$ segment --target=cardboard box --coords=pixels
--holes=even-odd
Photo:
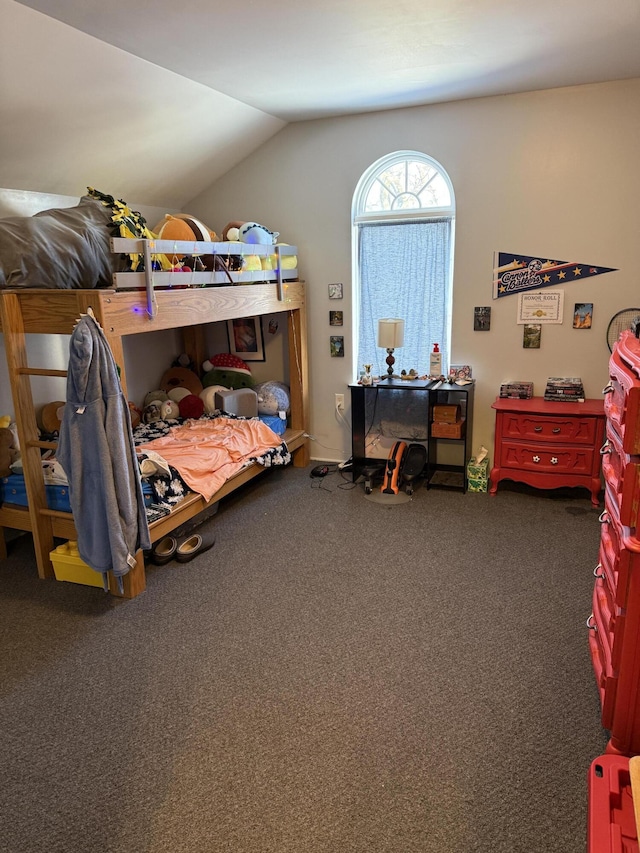
[[[445,423],[433,422],[431,425],[431,436],[437,438],[442,438],[459,439],[463,436],[465,423],[465,419],[461,419],[455,423]]]
[[[70,541],[59,546],[49,554],[53,564],[56,580],[75,583],[103,588],[103,579],[102,574],[94,570],[83,561],[78,554],[77,543]]]
[[[452,424],[460,421],[461,415],[460,406],[456,404],[442,404],[433,406],[433,421],[441,424],[445,423]]]

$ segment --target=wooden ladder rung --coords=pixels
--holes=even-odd
[[[16,374],[23,375],[46,376],[55,377],[67,377],[67,370],[58,370],[42,368],[21,367],[16,370]]]
[[[58,446],[58,441],[53,441],[31,440],[27,442],[27,447],[36,447],[49,450],[56,450]]]

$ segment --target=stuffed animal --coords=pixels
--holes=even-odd
[[[161,408],[162,404],[159,400],[154,400],[145,407],[142,414],[142,420],[146,425],[162,419]]]
[[[177,419],[180,415],[179,404],[171,399],[168,399],[161,404],[161,418],[164,420]]]
[[[280,412],[290,413],[290,391],[288,386],[284,383],[278,381],[270,380],[255,385],[254,388],[258,396],[258,415],[278,416]]]
[[[166,240],[191,242],[196,241],[217,242],[218,238],[215,232],[211,230],[199,220],[188,214],[167,214],[153,229],[159,239]],[[174,266],[174,260],[181,260],[185,257],[185,253],[175,253],[164,257]]]
[[[151,391],[146,394],[143,404],[143,409],[145,408],[153,402],[157,400],[160,404],[168,399],[168,394],[164,390],[160,389],[156,389]]]
[[[191,393],[188,388],[179,386],[171,389],[168,393],[168,398],[179,404],[180,401]]]
[[[228,389],[253,388],[254,382],[250,369],[247,363],[235,355],[228,353],[223,353],[214,356],[203,363],[202,367],[204,372],[203,383],[204,387],[209,387],[213,385],[221,385]]]
[[[215,398],[215,394],[220,391],[229,390],[221,385],[210,385],[212,386],[205,387],[199,396],[203,400],[205,412],[212,413],[216,410]]]
[[[204,401],[198,396],[191,394],[182,399],[179,404],[179,413],[182,418],[187,419],[196,419],[201,417],[204,412]]]
[[[164,373],[161,379],[160,386],[168,395],[174,388],[185,388],[192,394],[197,395],[202,391],[203,385],[196,373],[193,371],[183,367],[172,367]]]
[[[183,353],[174,359],[170,367],[180,367],[191,370],[195,372],[195,364],[191,358],[187,353]]]
[[[257,244],[272,245],[276,243],[279,232],[272,232],[264,226],[254,222],[248,222],[232,221],[223,230],[222,237],[224,241],[238,242],[250,244]]]
[[[129,401],[128,405],[129,409],[132,429],[134,429],[141,424],[142,416],[142,412],[133,402]]]

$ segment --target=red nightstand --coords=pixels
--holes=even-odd
[[[539,396],[527,400],[498,398],[492,405],[496,412],[494,465],[490,473],[490,494],[495,495],[501,479],[509,479],[542,489],[552,489],[566,486],[587,488],[590,492],[592,504],[598,506],[601,486],[600,473],[600,452],[604,439],[605,416],[603,400],[587,399],[583,403],[546,401]]]

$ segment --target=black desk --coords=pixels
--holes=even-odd
[[[386,379],[371,386],[351,384],[352,444],[352,469],[354,482],[377,466],[383,469],[388,456],[389,444],[399,440],[422,443],[427,449],[427,460],[423,474],[428,488],[447,488],[467,492],[466,464],[472,452],[472,435],[474,384],[461,386],[435,381]],[[434,405],[459,404],[464,422],[461,438],[437,438],[431,435]],[[448,458],[455,458],[455,463],[438,461],[439,450]],[[388,447],[380,447],[381,438],[386,441]]]

